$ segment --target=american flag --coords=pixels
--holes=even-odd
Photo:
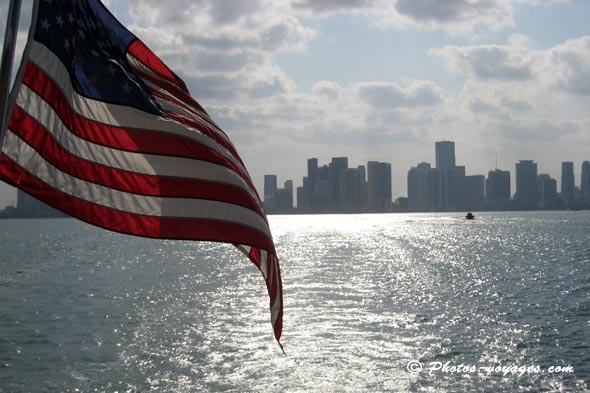
[[[3,135],[0,159],[0,179],[25,191],[40,200],[70,215],[97,226],[122,233],[157,238],[216,241],[232,243],[248,256],[263,274],[270,297],[271,321],[278,343],[281,335],[283,311],[281,275],[271,232],[258,195],[243,163],[230,139],[191,96],[184,82],[161,61],[149,48],[130,32],[97,0],[36,0],[34,6],[32,24],[22,62],[9,101],[10,121]]]

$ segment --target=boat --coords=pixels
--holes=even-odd
[[[465,217],[466,219],[471,220],[475,219],[475,216],[470,212],[468,212]]]

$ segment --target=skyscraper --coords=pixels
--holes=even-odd
[[[537,164],[530,160],[520,160],[516,165],[516,193],[515,198],[519,208],[528,209],[532,209],[536,207],[537,197]]]
[[[340,207],[340,178],[341,174],[344,170],[348,168],[348,157],[334,157],[329,165],[330,171],[330,175],[332,183],[332,187],[334,207],[337,211]]]
[[[455,143],[451,141],[440,141],[435,143],[435,147],[436,169],[443,171],[452,169],[456,166],[455,159]]]
[[[379,211],[390,211],[392,204],[392,180],[391,165],[390,163],[380,162],[379,165]]]
[[[378,175],[379,173],[379,161],[369,161],[367,164],[367,168],[368,206],[369,210],[376,211],[378,207],[379,189]]]
[[[368,185],[368,206],[370,211],[386,211],[391,208],[392,196],[392,189],[391,164],[375,161],[370,161],[367,163]]]
[[[456,193],[458,184],[456,180],[455,165],[455,144],[451,141],[440,141],[435,143],[435,151],[436,169],[439,170],[441,178],[440,199],[440,204],[444,210],[454,210],[457,206],[457,195]]]
[[[264,201],[266,202],[271,200],[275,196],[277,188],[277,176],[275,175],[265,175],[264,178]]]
[[[486,196],[487,206],[494,209],[504,209],[509,208],[510,198],[511,198],[510,185],[510,172],[497,169],[496,170],[488,172],[488,177],[486,181]]]
[[[582,172],[580,186],[581,195],[582,199],[586,201],[590,201],[590,161],[584,161],[582,164]]]
[[[340,174],[340,181],[341,211],[352,213],[355,212],[359,212],[361,208],[361,175],[358,168],[347,168]]]
[[[482,175],[472,175],[464,177],[463,197],[462,199],[463,207],[468,210],[472,210],[479,209],[482,207],[485,200],[485,194],[484,190],[485,186],[485,177]]]
[[[561,198],[565,205],[569,204],[573,201],[575,194],[574,171],[573,162],[562,162],[561,183]]]
[[[440,190],[440,174],[437,169],[433,169],[429,163],[422,162],[409,170],[407,177],[408,201],[408,209],[411,211],[431,211],[437,209]]]
[[[548,174],[539,174],[537,177],[537,196],[538,202],[537,206],[541,209],[551,209],[556,207],[557,201],[557,184],[556,180],[551,178]]]

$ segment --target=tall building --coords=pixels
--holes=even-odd
[[[535,209],[537,202],[537,164],[530,160],[520,160],[516,165],[516,190],[515,199],[518,207],[522,209]]]
[[[264,208],[267,213],[283,213],[290,212],[293,207],[293,184],[292,180],[285,181],[284,188],[277,188],[277,175],[265,175],[264,180],[264,200],[263,204]]]
[[[390,163],[380,162],[379,165],[379,176],[378,174],[379,182],[379,211],[390,211],[392,206],[392,178],[391,165]]]
[[[537,201],[538,199],[537,207],[541,209],[551,209],[557,207],[557,184],[556,180],[551,178],[548,174],[539,174],[537,177]]]
[[[366,174],[366,169],[364,165],[360,165],[356,168],[359,172],[361,188],[360,203],[361,212],[362,211],[366,211],[368,208],[368,186]]]
[[[392,204],[392,189],[391,164],[374,161],[369,161],[367,164],[367,174],[368,182],[367,187],[368,209],[371,211],[390,211]]]
[[[561,183],[561,198],[565,205],[570,204],[573,200],[575,196],[574,170],[573,162],[562,162]]]
[[[435,143],[435,151],[436,169],[439,170],[441,178],[440,197],[440,204],[444,210],[455,210],[457,207],[457,188],[459,183],[457,182],[455,168],[456,164],[455,159],[455,144],[451,141],[440,141]]]
[[[307,167],[308,173],[307,171],[309,181],[309,185],[311,189],[312,194],[313,192],[317,181],[318,173],[318,159],[316,158],[311,158],[307,160]]]
[[[465,166],[456,166],[452,171],[454,175],[453,178],[454,188],[453,192],[455,201],[454,207],[452,203],[448,205],[448,209],[464,209],[466,208],[464,199],[465,195],[465,185],[466,171]]]
[[[352,213],[361,211],[361,174],[358,168],[347,168],[340,174],[340,201],[341,211]]]
[[[348,169],[348,157],[334,157],[329,165],[330,171],[330,175],[332,184],[332,188],[334,208],[337,211],[340,207],[340,176],[344,170]]]
[[[270,201],[275,196],[277,189],[277,176],[275,175],[265,175],[264,178],[264,201]]]
[[[455,159],[455,143],[451,141],[440,141],[435,143],[435,149],[436,169],[443,171],[452,169],[456,166]]]
[[[440,172],[436,169],[432,168],[429,163],[422,162],[415,167],[412,167],[407,174],[407,187],[408,191],[407,206],[408,210],[413,211],[429,211],[438,210],[439,206],[440,182]]]
[[[367,174],[368,202],[368,209],[371,211],[376,211],[378,207],[379,189],[378,175],[379,175],[379,161],[369,161],[367,164]]]
[[[509,208],[511,195],[510,184],[510,172],[497,169],[493,171],[489,171],[487,180],[486,181],[486,207],[494,209],[505,209]]]
[[[464,177],[463,197],[462,199],[463,207],[468,210],[474,210],[481,209],[485,201],[485,177],[482,175],[472,175]]]
[[[580,185],[581,197],[583,200],[589,202],[590,200],[590,161],[584,161],[582,164],[582,172]]]

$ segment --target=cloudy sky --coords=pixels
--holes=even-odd
[[[457,163],[466,166],[467,174],[485,174],[496,166],[513,172],[517,159],[536,159],[540,173],[548,173],[559,180],[561,161],[574,161],[577,185],[582,160],[590,160],[590,1],[584,0],[143,0],[113,1],[105,1],[113,13],[185,79],[192,93],[233,139],[260,192],[264,174],[278,174],[280,184],[290,178],[299,187],[306,172],[306,158],[317,157],[322,164],[337,156],[348,156],[351,167],[371,160],[391,162],[394,197],[406,195],[406,176],[409,168],[423,161],[434,163],[434,141],[455,140]],[[18,50],[22,52],[30,17],[31,1],[24,0]],[[4,184],[0,185],[0,207],[15,200],[15,192]],[[1,28],[3,32],[8,0],[0,0]]]

